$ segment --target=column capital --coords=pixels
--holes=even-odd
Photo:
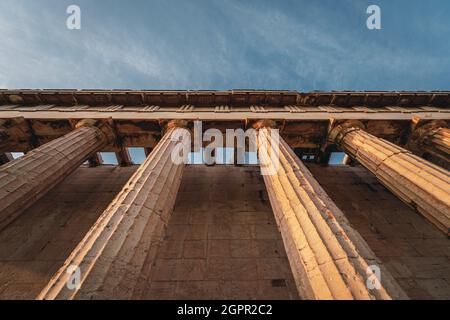
[[[13,151],[8,149],[12,147],[19,145],[21,140],[28,140],[31,136],[28,125],[23,117],[14,117],[16,118],[0,119],[0,152]]]
[[[188,126],[188,121],[181,119],[175,119],[168,121],[165,125],[165,129],[168,130],[174,128],[187,128]]]
[[[13,126],[17,125],[25,121],[26,120],[22,117],[13,117],[15,118],[0,119],[0,128],[9,128]]]
[[[444,120],[435,120],[431,121],[419,121],[413,125],[412,131],[405,147],[410,150],[415,154],[430,160],[443,167],[448,168],[450,164],[450,135],[449,122]]]
[[[93,119],[83,119],[78,121],[75,125],[75,129],[79,129],[85,127],[98,128],[97,132],[103,137],[108,144],[112,144],[115,143],[116,139],[116,135],[110,124],[106,121],[104,121]]]
[[[411,142],[419,146],[424,143],[427,137],[434,134],[438,130],[442,128],[448,128],[449,126],[447,121],[443,120],[434,120],[430,121],[419,121],[414,127],[410,137],[410,142]]]
[[[177,128],[182,128],[189,129],[189,121],[182,119],[173,119],[171,120],[161,120],[159,123],[161,128],[162,134],[163,135],[169,131],[169,130]]]
[[[21,125],[24,124],[25,120],[23,117],[14,117],[16,118],[0,119],[0,130],[3,131],[8,131],[12,129],[16,128]]]
[[[356,130],[365,129],[365,126],[361,121],[357,120],[345,120],[347,121],[339,122],[335,123],[329,131],[328,137],[328,141],[331,143],[335,143],[335,144],[339,145],[343,138],[349,133]]]
[[[268,119],[263,119],[257,121],[252,124],[252,127],[257,130],[264,128],[276,129],[280,127],[279,126],[276,121]]]
[[[83,120],[79,120],[75,125],[76,130],[77,129],[83,127],[100,127],[101,125],[101,121],[93,119],[81,119]]]

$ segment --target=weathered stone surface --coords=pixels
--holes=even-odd
[[[431,132],[423,138],[423,145],[425,146],[425,150],[430,153],[433,153],[435,156],[440,157],[448,162],[450,154],[450,129],[441,127],[431,131]]]
[[[246,166],[242,167],[224,166],[207,167],[195,165],[186,167],[178,195],[178,199],[163,242],[158,254],[162,270],[175,259],[183,259],[184,240],[203,240],[208,241],[206,279],[202,281],[149,281],[150,287],[145,298],[152,299],[176,299],[187,296],[176,288],[192,283],[194,294],[189,299],[235,299],[244,298],[244,290],[237,286],[234,292],[225,291],[226,281],[232,281],[231,265],[234,258],[256,257],[258,271],[259,293],[250,299],[299,298],[289,266],[282,240],[276,225],[259,168]],[[38,295],[139,166],[124,167],[104,165],[92,168],[83,165],[49,192],[0,233],[0,299],[33,299]],[[445,235],[420,216],[379,183],[375,177],[362,166],[332,166],[324,167],[308,163],[308,168],[330,197],[343,212],[353,228],[357,230],[411,299],[441,298],[438,292],[422,285],[421,280],[434,279],[443,279],[447,281],[447,297],[450,297],[450,244]],[[208,239],[208,230],[215,224],[247,224],[255,238],[249,239]],[[281,270],[288,269],[285,286],[274,286],[272,282],[278,282],[282,279],[264,279],[269,265]],[[279,237],[275,239],[259,239],[265,235],[256,230],[255,225],[269,225]],[[219,282],[212,292],[209,281]],[[410,239],[410,227],[414,227],[415,237]],[[256,210],[257,201],[266,208]],[[228,191],[236,190],[231,198],[227,198]],[[254,256],[254,241],[259,255]],[[275,262],[284,259],[282,268]],[[156,278],[158,271],[152,268],[151,272]],[[195,291],[194,288],[205,288],[209,289]]]
[[[447,169],[450,167],[450,128],[449,130],[447,121],[431,121],[426,123],[419,122],[415,127],[406,146],[410,150],[419,156],[434,159],[438,159],[440,164]]]
[[[312,176],[308,170],[289,147],[284,140],[280,138],[279,149],[279,166],[274,175],[265,175],[264,179],[276,220],[281,231],[284,243],[300,296],[305,299],[392,299],[407,298],[403,291],[387,271],[358,233],[351,228],[345,216],[336,206]],[[270,128],[260,128],[258,139],[260,161],[263,165],[276,167],[273,160],[269,158],[262,148],[266,142],[268,148],[274,147]],[[369,290],[366,285],[367,275],[367,269],[371,264],[380,267],[382,276],[381,287],[377,290]]]
[[[447,237],[419,214],[415,214],[412,208],[408,206],[386,188],[366,169],[362,165],[352,166],[332,166],[324,167],[310,163],[308,167],[316,179],[335,203],[342,210],[354,229],[358,231],[377,256],[406,293],[412,299],[437,299],[450,298],[450,242]],[[422,280],[435,281],[442,284],[446,280],[446,287],[438,290],[426,285]]]
[[[330,134],[330,140],[337,144],[339,148],[358,161],[370,171],[388,188],[401,199],[414,208],[446,234],[450,235],[450,176],[449,172],[425,160],[414,155],[409,151],[382,139],[376,137],[364,131],[361,122],[345,122],[334,127]]]
[[[26,140],[31,140],[29,130],[27,123],[24,118],[18,117],[19,118],[0,119],[0,153],[3,153],[13,151],[25,151],[29,146],[29,142]]]
[[[186,129],[178,128],[170,128],[151,154],[138,169],[107,209],[103,213],[85,237],[78,245],[71,255],[40,294],[37,299],[98,299],[105,298],[112,299],[139,298],[148,284],[146,277],[153,265],[155,256],[163,238],[166,227],[173,208],[185,164],[177,164],[172,161],[171,156],[172,151],[178,142],[171,140],[171,133],[179,134],[184,137],[189,133]],[[81,288],[69,289],[66,285],[71,275],[66,272],[71,265],[78,266],[81,272]]]
[[[8,163],[0,167],[0,229],[3,228],[18,216],[22,212],[67,176],[90,156],[106,144],[108,140],[107,135],[99,128],[89,121],[84,121],[79,123],[79,127],[72,132],[31,151],[24,156]]]
[[[0,299],[34,299],[58,270],[74,249],[125,184],[137,167],[100,166],[95,168],[81,166],[33,205],[27,209],[15,220],[0,232]]]
[[[173,213],[165,236],[155,261],[155,267],[150,270],[147,292],[142,298],[149,299],[219,299],[224,300],[247,299],[298,299],[298,294],[282,242],[281,237],[276,225],[258,166],[214,166],[192,165],[186,167]]]

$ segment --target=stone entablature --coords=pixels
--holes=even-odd
[[[402,107],[448,107],[450,103],[450,92],[446,91],[424,92],[413,92],[401,91],[397,92],[377,91],[358,92],[354,91],[330,92],[301,92],[285,90],[226,90],[222,91],[216,90],[69,90],[0,90],[0,104],[35,105],[83,105],[96,106],[103,105],[134,106],[141,105],[169,107],[174,106],[186,106],[193,105],[199,107],[232,106],[271,106],[275,107],[294,106],[323,106],[356,107],[360,106],[375,107],[395,106],[400,112]]]

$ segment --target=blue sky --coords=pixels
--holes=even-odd
[[[319,90],[448,90],[450,77],[450,0],[415,1],[399,0],[380,1],[334,0],[235,1],[231,0],[92,1],[78,0],[1,0],[0,5],[0,88],[107,88],[142,89],[290,89],[302,91]],[[373,31],[366,29],[366,9],[370,3],[380,5],[382,14],[382,30]],[[71,4],[80,5],[82,13],[82,30],[67,30],[66,25],[66,7]]]

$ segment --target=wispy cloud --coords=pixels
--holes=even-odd
[[[392,2],[380,1],[383,9],[383,30],[372,32],[365,28],[365,1],[277,1],[204,1],[200,0],[182,1],[110,1],[107,6],[103,2],[77,1],[82,9],[82,31],[70,31],[65,28],[65,9],[70,1],[3,0],[0,7],[0,87],[115,88],[279,88],[305,90],[322,89],[387,89],[448,89],[450,63],[449,44],[440,40],[441,34],[450,31],[449,21],[431,5],[402,13]],[[443,7],[449,10],[450,3],[436,0]],[[411,16],[419,15],[423,20],[410,20]],[[405,25],[396,24],[399,19],[404,19]],[[415,37],[407,37],[408,33],[415,33]]]

